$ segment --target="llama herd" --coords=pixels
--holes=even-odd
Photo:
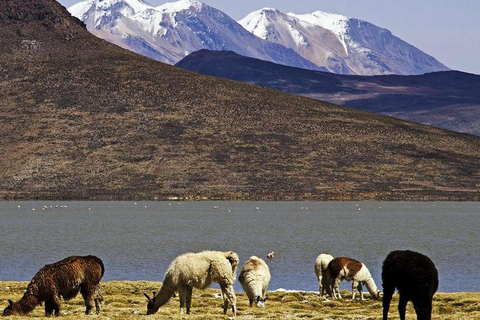
[[[61,310],[61,301],[73,299],[80,291],[85,302],[86,314],[90,314],[95,305],[97,315],[100,311],[100,304],[103,300],[100,290],[100,282],[105,270],[101,260],[94,256],[73,256],[52,264],[46,265],[37,272],[28,285],[23,297],[17,302],[8,299],[9,305],[4,309],[3,316],[29,314],[38,305],[45,303],[45,316],[59,315]],[[186,253],[173,260],[166,273],[159,293],[153,292],[152,297],[144,293],[148,301],[146,314],[155,314],[177,291],[180,302],[180,313],[183,313],[186,304],[186,314],[190,313],[193,288],[205,289],[215,282],[220,285],[223,301],[223,311],[225,315],[230,307],[234,315],[237,311],[236,305],[237,299],[233,287],[235,282],[239,258],[235,252],[204,251],[197,253]],[[405,311],[408,301],[412,301],[418,320],[431,320],[433,294],[438,290],[438,273],[432,261],[418,252],[408,251],[392,251],[384,261],[382,269],[383,295],[383,320],[387,319],[389,307],[395,288],[399,293],[399,309],[400,319],[405,320]],[[338,288],[342,280],[352,281],[352,299],[355,299],[356,289],[360,294],[360,299],[364,300],[363,285],[365,285],[373,299],[379,299],[380,293],[367,267],[359,261],[346,257],[334,257],[328,254],[320,254],[315,261],[315,272],[318,280],[320,296],[328,295],[335,299],[342,299]],[[271,276],[268,266],[264,260],[256,256],[252,256],[244,263],[238,278],[250,302],[250,308],[254,305],[265,308],[266,296]]]

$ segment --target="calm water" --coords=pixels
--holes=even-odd
[[[204,250],[234,250],[240,255],[241,266],[250,255],[264,256],[271,251],[275,251],[275,258],[269,263],[272,275],[270,289],[318,290],[314,272],[314,262],[318,253],[327,252],[335,256],[348,256],[364,262],[370,270],[378,286],[381,287],[381,265],[387,254],[394,249],[411,249],[428,255],[435,263],[440,275],[440,291],[480,291],[480,203],[436,202],[423,203],[413,202],[377,202],[371,203],[339,202],[122,202],[0,202],[0,246],[2,253],[0,260],[0,280],[28,280],[45,264],[54,262],[70,255],[98,255],[106,265],[105,280],[162,280],[169,264],[179,254]],[[236,290],[241,290],[237,281]]]

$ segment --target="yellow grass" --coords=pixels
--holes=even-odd
[[[64,302],[61,319],[156,319],[210,319],[214,318],[221,319],[226,318],[222,312],[222,301],[219,290],[210,289],[202,291],[194,290],[192,302],[192,314],[181,317],[179,313],[179,303],[178,298],[173,298],[153,316],[146,316],[146,300],[142,293],[156,291],[160,286],[160,282],[153,282],[139,281],[135,282],[123,281],[112,281],[102,283],[102,291],[104,298],[103,308],[99,316],[93,315],[85,316],[83,301],[80,295],[73,300]],[[248,300],[243,292],[237,293],[238,319],[291,319],[295,318],[314,319],[353,319],[357,320],[381,319],[382,310],[381,301],[375,301],[368,299],[364,301],[350,301],[351,294],[344,290],[344,301],[326,301],[314,293],[301,293],[269,292],[266,309],[248,307]],[[434,300],[433,319],[480,319],[480,293],[436,293]],[[6,299],[19,300],[28,283],[24,282],[10,282],[0,281],[0,301],[2,310],[8,304]],[[11,319],[20,319],[43,318],[44,312],[43,307],[39,306],[28,316],[11,317]],[[399,319],[396,304],[399,296],[395,295],[390,310],[390,319]],[[407,311],[407,319],[416,319],[413,307],[409,303]],[[230,309],[227,316],[231,316]]]

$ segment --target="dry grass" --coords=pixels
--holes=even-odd
[[[238,303],[238,318],[243,319],[258,318],[256,319],[291,318],[320,319],[381,319],[382,308],[381,301],[374,301],[370,300],[362,301],[357,300],[353,302],[349,300],[350,294],[344,291],[346,298],[342,301],[326,301],[322,299],[315,293],[302,293],[270,292],[266,309],[248,308],[248,301],[244,293],[237,293]],[[160,283],[140,281],[136,282],[120,281],[112,281],[101,284],[104,300],[103,310],[99,316],[85,316],[83,302],[80,296],[64,303],[61,319],[91,318],[98,319],[174,319],[181,318],[178,311],[179,303],[177,298],[173,298],[154,316],[146,316],[146,300],[142,293],[158,290]],[[480,319],[480,293],[438,293],[435,297],[433,319]],[[192,314],[183,316],[183,318],[198,319],[225,318],[222,313],[222,301],[219,297],[220,291],[211,289],[205,291],[195,290],[192,305]],[[7,299],[18,300],[22,295],[27,283],[23,282],[0,282],[0,303],[2,307],[7,305]],[[43,308],[39,306],[30,315],[21,317],[12,317],[12,319],[20,319],[43,318]],[[398,296],[395,296],[391,308],[391,319],[398,319],[396,308]],[[407,319],[416,319],[413,307],[409,304],[407,312]],[[232,316],[230,311],[227,315]]]

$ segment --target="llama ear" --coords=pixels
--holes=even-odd
[[[150,303],[151,299],[145,292],[144,295]]]
[[[156,291],[151,292],[153,293],[153,298],[157,297],[156,296]]]
[[[257,296],[256,302],[257,304],[260,300],[260,296]]]
[[[264,303],[268,298],[268,296],[265,296],[264,301],[263,299]]]
[[[13,301],[9,299],[8,301],[9,305],[13,307],[14,302]]]

